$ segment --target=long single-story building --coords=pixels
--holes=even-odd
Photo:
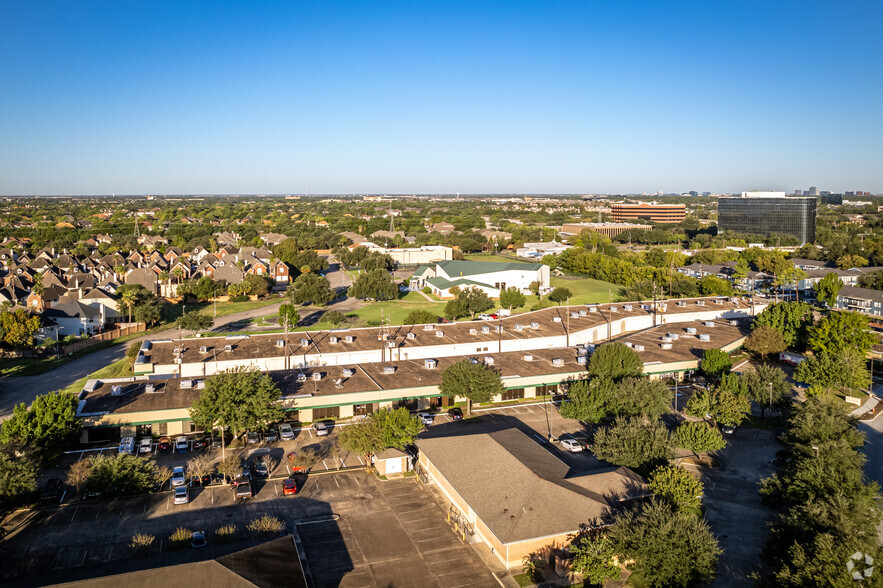
[[[444,298],[454,298],[451,288],[457,287],[461,290],[473,287],[483,290],[490,298],[498,298],[501,291],[514,286],[524,293],[530,293],[530,284],[538,281],[542,294],[550,290],[550,268],[543,264],[520,262],[443,261],[433,265],[419,266],[409,281],[410,288],[414,290],[429,287],[435,295]]]

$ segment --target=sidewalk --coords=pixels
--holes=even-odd
[[[861,417],[876,407],[877,404],[880,400],[879,396],[883,390],[883,386],[879,386],[876,390],[871,393],[866,401],[859,407],[850,412],[850,416],[857,417]]]

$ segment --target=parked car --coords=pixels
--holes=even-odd
[[[283,482],[283,495],[295,495],[297,492],[297,486],[296,481],[292,478],[286,478]]]
[[[247,433],[247,444],[253,444],[260,443],[261,440],[259,432],[252,431]]]
[[[207,541],[205,533],[201,531],[197,531],[191,533],[191,547],[196,548],[201,548],[207,546]]]
[[[463,419],[463,414],[462,410],[458,407],[453,407],[448,410],[447,413],[450,418],[455,421]]]
[[[314,423],[313,428],[317,436],[327,436],[329,433],[327,425],[324,422],[321,421]]]
[[[254,461],[252,469],[255,476],[262,477],[268,477],[270,472],[269,471],[269,465],[266,458],[262,457]]]
[[[171,486],[174,487],[183,486],[187,483],[186,479],[185,470],[183,466],[177,466],[173,468],[171,480]]]
[[[295,438],[294,432],[292,426],[288,423],[283,423],[279,425],[278,433],[279,431],[279,436],[283,441],[287,441],[292,440]]]
[[[172,443],[170,437],[161,437],[158,442],[157,447],[157,451],[164,453],[170,451],[172,448]]]
[[[278,441],[278,435],[275,429],[270,428],[266,431],[262,433],[264,442],[269,443],[274,443]]]
[[[187,504],[189,501],[189,494],[187,486],[178,486],[174,488],[174,504]]]
[[[493,320],[493,315],[484,313],[481,313],[478,318],[481,320]]]
[[[43,488],[40,495],[40,502],[46,504],[60,502],[63,485],[61,478],[49,478]]]
[[[253,497],[253,491],[249,479],[245,478],[237,478],[233,486],[234,498],[242,500]]]
[[[151,453],[153,449],[153,441],[151,437],[145,437],[140,440],[139,449],[139,453],[143,454],[147,453]]]
[[[735,433],[736,427],[735,425],[725,424],[721,426],[721,432],[725,434],[731,435]]]
[[[189,441],[186,436],[178,436],[175,443],[175,448],[176,452],[187,452],[190,447]]]
[[[209,439],[204,435],[200,435],[193,440],[193,450],[201,450],[206,449],[209,445]]]
[[[125,453],[130,454],[135,454],[135,441],[133,437],[125,437],[121,439],[118,450],[121,454]]]
[[[424,425],[429,426],[433,424],[434,420],[433,415],[427,412],[417,412],[417,417],[421,420]]]
[[[563,449],[572,452],[579,452],[583,451],[583,447],[578,441],[568,438],[560,439],[559,442]]]

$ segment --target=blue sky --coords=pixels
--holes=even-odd
[[[883,3],[875,1],[529,2],[197,2],[69,1],[1,3],[0,17],[0,194],[329,193],[518,192],[569,193],[818,188],[883,192],[883,45]]]

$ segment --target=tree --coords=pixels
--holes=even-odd
[[[870,374],[866,366],[865,356],[857,350],[846,348],[838,354],[825,352],[807,358],[798,365],[794,375],[797,380],[810,386],[809,395],[823,394],[829,390],[849,390],[865,388],[871,384]]]
[[[196,424],[208,430],[219,428],[230,428],[236,438],[243,431],[264,427],[281,418],[284,412],[276,403],[280,397],[280,391],[268,374],[245,368],[236,368],[214,375],[206,379],[205,388],[189,409],[192,421]]]
[[[438,320],[438,316],[428,311],[418,309],[410,312],[405,318],[403,324],[407,325],[426,324],[435,324]]]
[[[322,306],[328,303],[334,299],[335,295],[331,288],[328,280],[324,276],[312,272],[300,274],[288,288],[288,294],[290,299],[293,304],[302,304],[311,303]]]
[[[474,363],[470,360],[461,360],[445,369],[439,389],[446,396],[467,398],[467,415],[471,415],[472,402],[482,403],[491,401],[497,395],[502,394],[503,389],[499,373],[490,367],[482,363]]]
[[[38,469],[28,458],[15,456],[12,451],[4,448],[0,453],[0,513],[4,513],[27,500],[38,489],[36,480]]]
[[[729,373],[732,367],[732,359],[728,353],[719,349],[712,348],[705,350],[700,366],[701,371],[707,375],[714,378],[719,378],[724,374]]]
[[[159,301],[155,300],[151,300],[143,304],[135,306],[133,316],[136,322],[140,322],[149,325],[157,324],[162,317],[162,307]]]
[[[77,495],[82,495],[86,488],[91,471],[92,463],[91,459],[80,459],[72,464],[69,468],[66,477],[67,483],[75,489]]]
[[[814,288],[816,292],[816,298],[821,301],[826,303],[830,307],[834,307],[838,295],[844,284],[836,274],[832,272],[825,275],[819,282],[815,284]]]
[[[868,259],[858,255],[848,254],[838,258],[836,261],[838,268],[842,270],[864,267],[868,265]]]
[[[583,575],[585,580],[592,584],[602,584],[607,580],[613,578],[618,579],[620,575],[620,569],[616,562],[616,552],[614,544],[608,537],[601,535],[594,537],[587,535],[581,535],[569,548],[570,553],[573,557],[573,570]]]
[[[278,316],[280,325],[285,329],[288,330],[295,328],[300,319],[300,317],[295,306],[289,303],[284,303],[280,305]]]
[[[836,354],[845,349],[850,348],[864,354],[878,341],[868,328],[869,317],[857,312],[845,311],[831,311],[815,325],[809,328],[808,342],[810,347],[817,352],[828,352]]]
[[[412,443],[423,428],[422,422],[415,416],[411,415],[407,408],[402,407],[395,410],[382,410],[371,414],[363,422],[345,427],[339,432],[340,446],[349,451],[369,456],[389,448],[403,449]]]
[[[658,498],[668,503],[676,510],[683,510],[698,509],[701,505],[703,485],[700,479],[682,467],[678,466],[664,465],[656,468],[650,475],[648,487]]]
[[[612,383],[606,380],[595,379],[593,380],[579,380],[570,384],[568,388],[568,401],[561,403],[559,410],[562,417],[581,421],[585,423],[597,423],[607,416],[610,410]]]
[[[613,412],[620,416],[643,416],[652,420],[658,418],[668,412],[672,396],[672,393],[663,381],[642,377],[631,377],[623,379],[612,387],[612,397],[611,407]]]
[[[175,321],[175,327],[182,331],[196,333],[202,330],[210,329],[214,323],[214,319],[207,315],[203,314],[198,311],[193,311],[180,315]]]
[[[131,324],[132,320],[132,309],[138,299],[138,295],[136,290],[132,288],[127,289],[121,288],[122,292],[118,292],[119,300],[128,308],[129,321]]]
[[[709,274],[700,279],[698,283],[701,293],[706,296],[730,296],[733,292],[732,284],[728,280]]]
[[[259,275],[249,274],[244,277],[243,282],[247,287],[247,293],[256,296],[264,296],[269,292],[273,282],[272,279],[265,275]]]
[[[221,474],[230,479],[235,479],[241,471],[242,467],[242,456],[237,452],[231,452],[217,464],[217,471]]]
[[[371,298],[375,300],[392,300],[396,298],[398,294],[398,288],[391,278],[389,273],[380,269],[375,269],[360,274],[348,292],[349,296],[356,298],[363,299]]]
[[[788,348],[793,348],[805,340],[807,327],[812,322],[812,307],[806,303],[798,302],[783,302],[770,305],[759,315],[755,319],[752,324],[752,331],[764,325],[771,326],[781,333],[784,341]]]
[[[791,385],[787,380],[787,376],[784,371],[775,366],[766,364],[755,365],[753,370],[746,372],[742,377],[748,397],[758,404],[764,418],[766,409],[772,406],[781,406],[788,401]]]
[[[844,442],[848,447],[855,449],[861,447],[865,441],[865,435],[856,429],[856,419],[850,416],[848,406],[840,400],[828,397],[810,397],[805,402],[795,405],[793,413],[789,418],[787,432],[782,436],[782,440],[788,445],[810,447],[814,445],[819,446],[831,443]]]
[[[555,287],[549,295],[548,299],[559,304],[559,305],[569,299],[572,295],[571,290],[565,287]]]
[[[510,311],[514,308],[518,308],[526,304],[526,297],[516,286],[511,286],[500,292],[500,302],[501,306],[510,310]]]
[[[335,310],[330,310],[323,313],[321,320],[329,323],[336,327],[347,321],[347,319],[345,315],[339,311]]]
[[[115,456],[102,455],[90,458],[92,463],[86,487],[91,491],[100,493],[103,497],[114,497],[144,493],[152,487],[154,479],[154,463],[151,459],[146,460],[131,454],[122,453]]]
[[[763,325],[752,331],[750,335],[745,339],[744,347],[748,350],[759,355],[764,359],[771,354],[777,354],[786,350],[787,348],[781,333],[770,325]]]
[[[595,435],[593,451],[597,458],[619,466],[625,466],[645,473],[670,458],[672,454],[668,430],[661,421],[644,422],[642,418],[619,418],[610,426],[598,430]]]
[[[701,418],[713,418],[716,423],[735,426],[741,423],[750,411],[750,402],[748,397],[734,393],[728,389],[731,383],[728,379],[733,376],[725,376],[727,387],[722,386],[708,389],[704,388],[696,391],[687,402],[685,411],[689,415]],[[743,382],[739,380],[740,388]]]
[[[542,285],[540,281],[532,281],[529,285],[529,290],[534,296],[539,296],[541,291]]]
[[[615,381],[628,377],[637,377],[643,373],[643,362],[635,351],[620,342],[610,342],[599,346],[591,356],[588,367],[588,374],[592,377],[603,378]]]
[[[13,312],[5,311],[0,312],[0,330],[2,330],[2,341],[13,348],[30,348],[34,346],[34,336],[40,328],[41,321],[38,315],[31,316],[26,310],[19,308]]]
[[[643,507],[639,513],[629,512],[619,515],[609,533],[619,553],[626,559],[634,560],[629,569],[650,585],[680,587],[694,586],[708,582],[715,576],[718,557],[722,552],[706,521],[692,514],[672,510],[669,506],[661,502],[653,502]]]
[[[78,439],[81,431],[81,423],[76,414],[78,402],[77,397],[72,394],[56,391],[36,397],[29,410],[24,402],[14,407],[12,417],[4,423],[0,431],[0,443],[7,443],[36,448],[46,457],[63,449]]]
[[[727,445],[719,430],[716,429],[703,422],[694,422],[688,421],[680,424],[675,432],[675,443],[678,447],[691,451],[696,455],[703,452],[716,451],[724,448]]]
[[[451,300],[445,305],[444,314],[448,320],[456,320],[461,318],[467,316],[469,312],[467,301],[459,296],[453,300]]]

